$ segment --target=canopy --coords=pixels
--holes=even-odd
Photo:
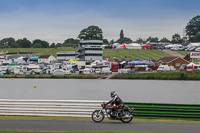
[[[146,60],[140,61],[141,60],[138,60],[134,61],[128,62],[128,65],[144,65],[153,66],[155,64],[153,63],[155,62]]]
[[[143,49],[149,49],[153,48],[153,46],[149,44],[145,45],[144,44]]]
[[[78,61],[75,59],[71,59],[68,61]]]
[[[129,49],[141,49],[141,45],[137,43],[132,43],[130,44],[126,44],[126,48]]]

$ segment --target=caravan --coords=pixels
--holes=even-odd
[[[200,64],[195,64],[191,62],[190,64],[186,65],[186,71],[199,71],[200,69]]]

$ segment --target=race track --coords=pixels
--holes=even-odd
[[[50,131],[55,132],[53,131],[68,132],[80,132],[78,131],[85,132],[98,132],[113,131],[134,132],[166,132],[187,133],[199,133],[200,129],[199,123],[185,123],[165,122],[134,122],[134,121],[128,124],[125,124],[118,121],[104,121],[101,123],[95,123],[92,121],[79,121],[59,120],[7,120],[9,119],[3,120],[4,119],[0,120],[0,130],[3,131]]]

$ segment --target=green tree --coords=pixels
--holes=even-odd
[[[9,47],[14,48],[19,48],[19,46],[16,42],[14,43]]]
[[[164,37],[159,41],[162,42],[170,42],[170,40],[169,40],[165,37]]]
[[[31,44],[31,41],[30,41],[25,38],[21,39],[18,39],[16,42],[19,47],[24,48],[30,48]]]
[[[34,48],[42,48],[42,47],[41,43],[35,43],[35,44],[31,46]]]
[[[123,39],[124,38],[124,34],[122,29],[120,32],[120,39]]]
[[[119,44],[124,43],[129,43],[133,42],[130,38],[124,37],[124,34],[122,29],[120,32],[120,38],[115,42],[117,43],[121,43]]]
[[[110,42],[110,44],[114,44],[114,40],[113,38]]]
[[[200,42],[200,32],[199,32],[194,36],[193,41],[196,42]]]
[[[185,27],[186,31],[186,35],[188,36],[190,41],[192,41],[194,36],[199,32],[200,32],[200,16],[199,15],[194,17],[187,23],[187,26]]]
[[[70,39],[66,39],[63,44],[79,44],[80,42],[80,40],[79,39],[69,38]]]
[[[5,38],[0,41],[0,45],[8,46],[9,47],[13,44],[15,43],[15,39],[11,37],[7,38]]]
[[[175,33],[177,34],[172,35],[172,41],[170,42],[175,43],[182,43],[182,40],[179,34]]]
[[[57,42],[56,47],[60,47],[64,44],[61,43],[58,43]]]
[[[49,48],[49,43],[45,41],[38,39],[37,39],[33,41],[32,46],[33,47],[37,44],[38,47],[40,45],[38,45],[39,43],[42,47],[43,48]]]
[[[101,29],[102,28],[100,28],[97,26],[89,26],[89,27],[82,30],[81,31],[79,35],[78,36],[79,39],[84,40],[102,40],[103,38],[103,33]]]
[[[158,42],[160,40],[156,37],[154,37],[148,36],[150,37],[146,39],[146,41],[153,42]]]
[[[52,43],[50,46],[50,48],[55,48],[56,47],[55,43]]]
[[[139,38],[135,41],[140,42],[145,41],[141,38]]]
[[[103,39],[103,44],[109,45],[109,43],[107,39]]]

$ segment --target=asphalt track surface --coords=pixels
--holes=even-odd
[[[85,121],[57,120],[17,120],[1,119],[0,122],[0,130],[3,131],[37,131],[66,132],[100,132],[111,131],[132,132],[155,132],[186,133],[199,133],[200,131],[200,123],[187,123],[167,122],[136,122],[132,121],[131,123],[126,124],[119,121],[104,121],[100,123],[95,123],[92,121]]]

